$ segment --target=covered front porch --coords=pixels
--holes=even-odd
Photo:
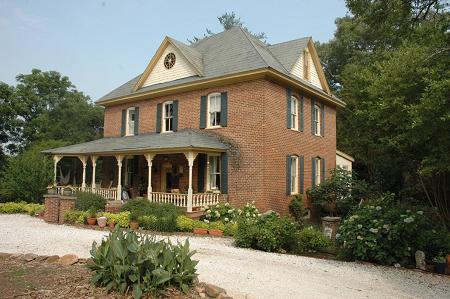
[[[127,191],[131,198],[144,197],[153,202],[170,203],[180,207],[185,207],[188,213],[199,208],[226,200],[227,182],[227,161],[226,146],[215,137],[190,130],[165,134],[153,134],[125,137],[105,138],[91,142],[44,151],[53,155],[54,165],[54,184],[58,193],[62,193],[63,189],[69,187],[73,190],[78,190],[98,194],[109,200],[122,200],[124,196],[123,191]]]

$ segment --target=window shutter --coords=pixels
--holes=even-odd
[[[325,114],[325,107],[323,103],[321,105],[321,131],[320,133],[322,137],[324,136],[325,120],[324,118]]]
[[[290,155],[286,156],[286,195],[290,195],[291,193],[291,163],[292,161]]]
[[[321,183],[324,182],[326,174],[325,159],[326,158],[322,158],[321,161]]]
[[[304,156],[300,156],[299,159],[299,165],[300,163],[299,169],[300,167],[299,174],[300,172],[299,179],[299,188],[300,194],[303,194],[304,192]]]
[[[176,101],[173,101],[173,130],[175,133],[178,129],[178,100],[174,100]]]
[[[135,107],[135,114],[134,131],[134,135],[139,135],[139,107]]]
[[[315,157],[312,157],[311,164],[312,162],[312,186],[310,187],[314,187],[316,184],[315,179],[316,175],[315,162]]]
[[[293,125],[291,122],[291,101],[290,103],[291,94],[292,94],[290,89],[288,89],[286,90],[287,100],[287,128],[290,129],[294,126]]]
[[[160,103],[157,104],[157,108],[156,125],[156,132],[159,133],[161,132],[162,118],[162,104]]]
[[[300,98],[300,131],[304,131],[304,98],[302,95]]]
[[[228,156],[226,152],[222,154],[221,165],[221,193],[227,194],[228,192]]]
[[[227,125],[227,92],[222,92],[221,95],[221,109],[220,120],[220,124],[222,127],[226,127]]]
[[[201,96],[200,116],[200,129],[205,129],[206,127],[206,122],[207,104],[207,96]]]
[[[205,192],[204,184],[205,180],[205,176],[206,160],[206,154],[198,154],[197,160],[198,166],[198,176],[197,174],[198,180],[198,192]]]
[[[311,99],[311,131],[312,135],[315,135],[314,128],[314,124],[315,116],[314,109],[315,103],[314,99]]]
[[[125,136],[126,132],[126,116],[127,110],[125,109],[123,110],[122,110],[121,127],[121,136]]]

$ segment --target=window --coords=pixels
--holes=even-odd
[[[128,136],[132,136],[134,135],[135,125],[135,119],[136,115],[135,111],[135,107],[131,107],[127,109],[127,119],[126,124],[127,122],[126,131],[126,135]]]
[[[162,118],[163,126],[163,132],[172,132],[173,130],[173,116],[174,118],[173,111],[173,102],[171,101],[167,102],[166,101],[163,105],[163,120]]]
[[[221,119],[221,95],[218,93],[216,93],[208,96],[208,118],[207,123],[208,121],[208,127],[220,127]]]
[[[298,157],[296,156],[291,156],[291,163],[290,168],[291,166],[290,172],[291,176],[290,180],[291,186],[290,185],[291,194],[297,194],[298,192]]]
[[[305,50],[303,53],[303,75],[305,80],[309,80],[309,55],[308,51]]]
[[[218,155],[211,155],[209,156],[208,157],[208,189],[211,190],[220,190],[221,176],[221,168],[220,170],[221,163],[220,156]]]
[[[321,119],[320,121],[321,113],[321,109],[319,105],[315,104],[314,106],[313,113],[313,121],[314,135],[319,136],[321,135]]]
[[[317,157],[314,161],[315,165],[315,184],[316,186],[320,184],[321,182],[321,158]]]
[[[291,96],[290,102],[291,108],[290,106],[291,118],[291,129],[296,130],[298,130],[298,101],[296,97]]]

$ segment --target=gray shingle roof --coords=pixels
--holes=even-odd
[[[176,132],[157,134],[158,133],[145,134],[134,136],[104,138],[84,143],[51,149],[43,151],[42,153],[67,155],[86,154],[109,153],[121,153],[131,151],[154,151],[160,149],[173,149],[198,148],[225,151],[228,147],[225,143],[221,142],[218,138],[212,135],[203,133],[197,130],[187,129]]]
[[[189,83],[206,79],[248,71],[266,68],[271,68],[291,77],[290,71],[293,65],[310,38],[309,37],[269,46],[266,45],[243,29],[239,27],[234,27],[230,29],[203,39],[190,46],[170,38],[170,41],[174,43],[191,63],[202,72],[202,76],[194,76],[168,82],[153,85],[141,88],[136,91],[133,90],[134,86],[139,79],[141,75],[139,75],[101,98],[97,102],[101,104],[101,102],[134,94],[142,93],[162,88],[173,86],[184,83]],[[294,78],[306,84],[309,83],[295,76]],[[310,84],[312,88],[322,92],[321,90]]]

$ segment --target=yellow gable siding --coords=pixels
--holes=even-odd
[[[319,79],[319,77],[313,61],[311,55],[311,54],[308,55],[309,61],[309,72],[310,80],[306,80],[308,81],[315,86],[319,88],[324,89],[323,88]],[[300,78],[305,79],[303,75],[303,55],[300,56],[300,57],[294,65],[293,69],[291,71],[292,74]]]
[[[144,83],[143,87],[156,84],[167,82],[179,79],[197,75],[189,64],[173,46],[169,44],[155,65],[153,69]],[[164,59],[168,53],[172,53],[171,52],[175,54],[176,58],[176,61],[174,65],[171,69],[166,69],[164,65]]]

